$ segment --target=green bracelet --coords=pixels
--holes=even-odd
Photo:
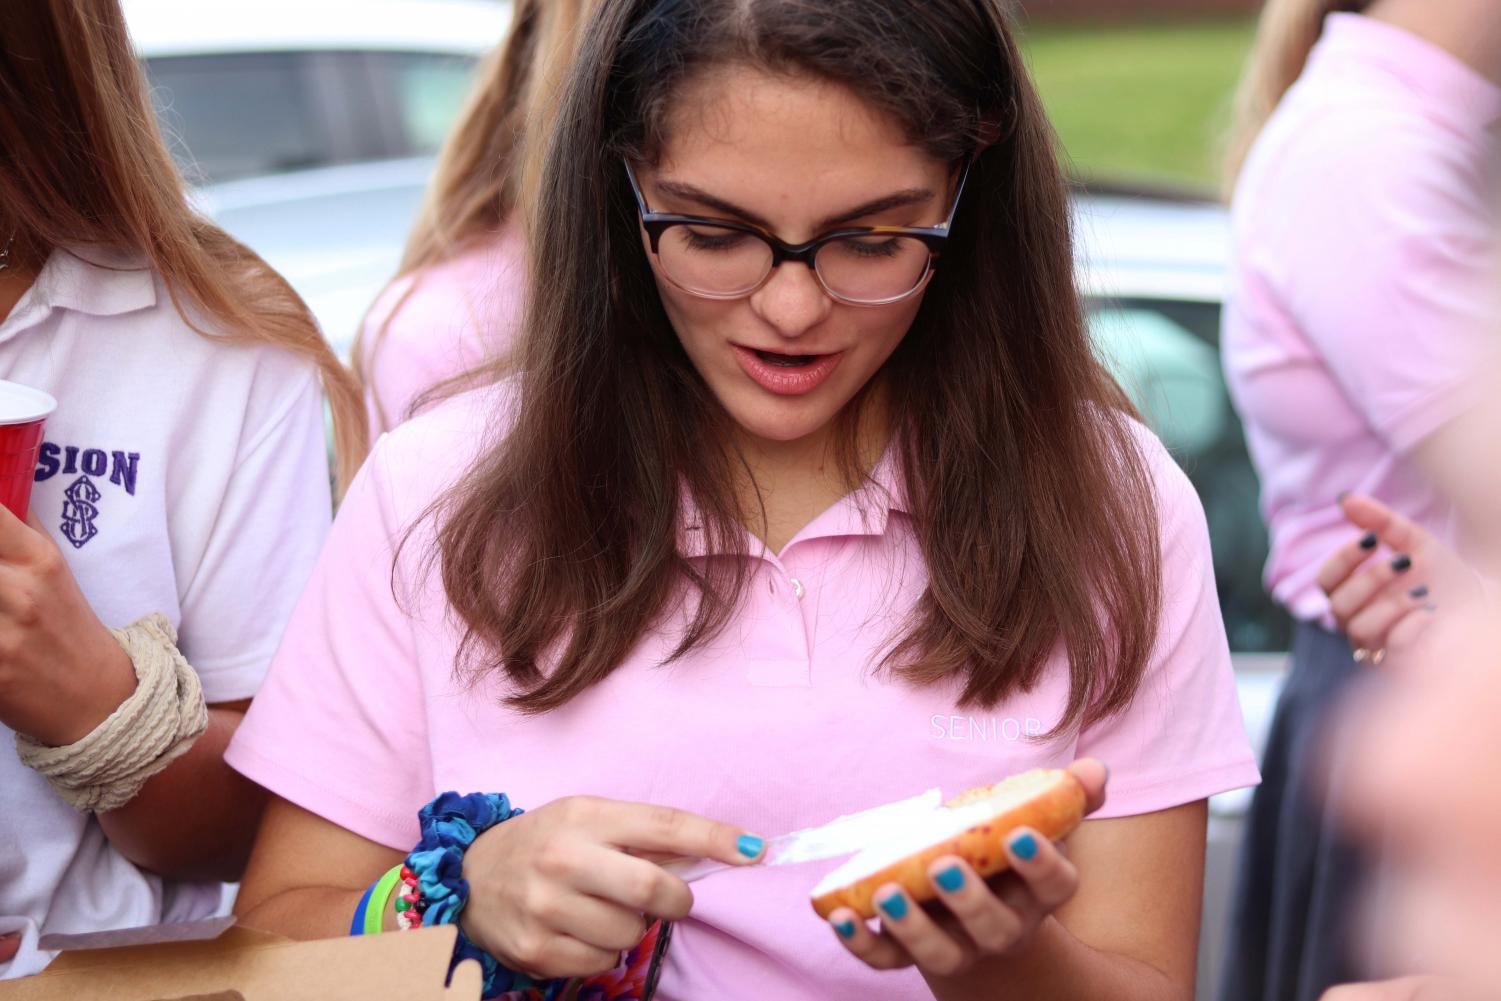
[[[370,898],[364,914],[363,934],[368,935],[378,934],[382,931],[385,912],[388,908],[393,893],[400,881],[402,865],[397,865],[383,875],[373,886]]]

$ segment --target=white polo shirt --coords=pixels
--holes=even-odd
[[[58,542],[93,609],[112,628],[160,611],[179,628],[181,649],[199,674],[209,703],[244,699],[255,694],[288,616],[326,535],[331,507],[320,385],[313,365],[280,349],[209,340],[189,327],[175,309],[164,285],[141,261],[93,247],[55,252],[32,287],[0,325],[0,377],[45,390],[58,399],[35,475],[32,509]],[[15,961],[0,965],[0,980],[37,971],[51,958],[35,949],[39,934],[78,933],[205,916],[219,903],[218,884],[172,884],[138,869],[112,848],[95,819],[75,812],[17,759],[11,733],[0,725],[0,934],[21,931],[24,943]]]

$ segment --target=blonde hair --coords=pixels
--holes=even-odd
[[[498,230],[506,221],[522,221],[531,199],[526,195],[537,183],[544,138],[555,116],[559,89],[576,50],[581,25],[599,0],[518,0],[507,36],[483,63],[454,129],[440,153],[432,182],[408,240],[394,281],[455,256],[475,241]],[[371,350],[377,350],[391,323],[415,289],[413,285],[397,302],[374,335]],[[366,324],[362,324],[353,352],[355,370],[362,383],[368,376],[364,369]]]
[[[164,280],[179,312],[198,334],[230,341],[270,343],[307,359],[317,367],[332,407],[339,481],[346,485],[363,460],[368,442],[359,384],[332,352],[306,305],[286,281],[255,254],[189,206],[183,181],[163,142],[118,0],[36,0],[9,7],[0,22],[0,220],[15,235],[16,260],[36,267],[52,250],[74,244],[95,244],[140,253]],[[223,330],[213,335],[194,324],[184,308],[184,299]]]
[[[1223,169],[1225,196],[1231,195],[1252,146],[1283,98],[1300,76],[1330,14],[1338,12],[1359,12],[1369,6],[1371,0],[1268,0],[1260,17],[1255,41],[1235,98],[1233,120]]]

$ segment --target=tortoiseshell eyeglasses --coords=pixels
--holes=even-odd
[[[907,299],[924,289],[950,233],[969,172],[969,164],[964,165],[947,220],[935,227],[868,226],[836,228],[802,244],[792,245],[754,224],[707,217],[654,212],[649,209],[628,161],[624,166],[660,273],[670,283],[688,293],[708,299],[731,300],[749,296],[765,285],[777,267],[790,260],[810,267],[825,292],[836,301],[855,306],[885,306]]]

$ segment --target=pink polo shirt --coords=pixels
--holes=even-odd
[[[1233,212],[1235,265],[1223,326],[1223,363],[1262,483],[1262,507],[1272,541],[1265,579],[1273,595],[1299,619],[1320,619],[1329,607],[1315,580],[1319,566],[1354,533],[1335,503],[1344,490],[1371,494],[1441,535],[1452,536],[1451,507],[1411,460],[1412,450],[1472,404],[1469,378],[1496,341],[1501,273],[1493,259],[1496,219],[1489,207],[1497,189],[1488,174],[1489,131],[1501,116],[1501,90],[1446,52],[1396,27],[1357,15],[1331,15],[1301,81],[1290,91],[1253,150],[1237,189]]]
[[[509,348],[519,322],[526,278],[524,239],[518,227],[509,224],[451,258],[396,279],[378,296],[363,324],[360,343],[361,361],[366,378],[365,395],[372,440],[404,420],[425,391],[474,368]]]
[[[1241,717],[1214,585],[1205,520],[1193,489],[1152,436],[1140,433],[1160,490],[1165,602],[1156,657],[1131,709],[1070,738],[1028,740],[1052,728],[1066,703],[1067,673],[1061,658],[1034,690],[988,710],[959,707],[954,686],[915,689],[872,672],[881,648],[924,589],[927,580],[914,530],[889,466],[878,468],[870,484],[824,511],[778,554],[755,557],[746,605],[718,639],[669,666],[659,666],[676,641],[678,618],[647,638],[608,679],[557,711],[532,719],[502,708],[498,684],[469,689],[454,680],[455,638],[440,585],[420,564],[433,530],[424,522],[397,564],[393,599],[392,546],[442,489],[474,464],[501,389],[456,397],[382,439],[340,508],[333,534],[263,688],[226,757],[233,766],[280,796],[367,838],[405,851],[417,840],[416,810],[440,790],[501,791],[530,808],[576,793],[670,805],[775,836],[940,786],[948,795],[1035,766],[1060,766],[1082,755],[1099,756],[1113,771],[1105,817],[1158,811],[1258,781]],[[871,1001],[926,996],[917,972],[873,972],[847,954],[809,905],[809,893],[832,862],[723,872],[694,883],[693,915],[676,927],[660,991],[663,999]],[[1142,902],[1122,901],[1121,920],[1130,920]]]

